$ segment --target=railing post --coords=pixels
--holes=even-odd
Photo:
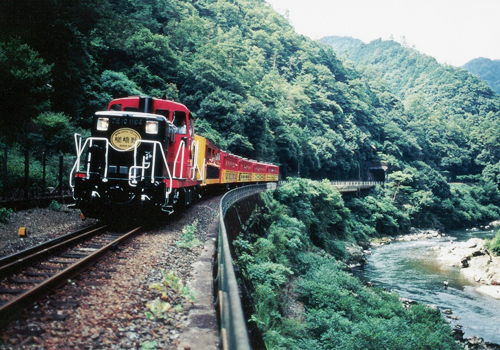
[[[42,192],[41,194],[43,198],[45,196],[46,188],[46,153],[44,150],[42,153]]]

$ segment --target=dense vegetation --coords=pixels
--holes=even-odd
[[[466,63],[463,67],[473,74],[485,81],[491,86],[493,90],[500,94],[500,60],[493,60],[486,58],[476,58]]]
[[[395,171],[402,170],[411,162],[422,161],[451,180],[472,175],[475,180],[485,177],[497,184],[500,172],[497,129],[500,98],[484,83],[464,70],[439,65],[435,60],[394,42],[377,41],[367,45],[353,39],[343,39],[342,48],[357,65],[357,69],[337,57],[330,46],[311,41],[295,33],[286,19],[276,13],[264,2],[256,0],[227,1],[223,0],[126,0],[51,0],[47,3],[31,0],[5,0],[0,6],[0,81],[5,88],[2,95],[1,142],[12,147],[10,153],[17,159],[20,150],[32,152],[35,167],[43,149],[50,155],[72,152],[71,132],[88,130],[91,113],[104,108],[111,98],[134,94],[143,94],[174,99],[184,103],[198,116],[198,131],[234,153],[279,164],[285,176],[298,174],[317,179],[327,178],[342,179],[363,177],[366,161],[388,161]],[[14,184],[18,173],[9,165]]]
[[[266,207],[253,215],[247,224],[245,231],[234,243],[243,276],[252,284],[255,309],[252,319],[261,329],[268,349],[461,349],[452,337],[449,326],[439,313],[423,305],[404,305],[398,296],[375,287],[366,287],[346,269],[344,262],[348,257],[345,252],[347,246],[354,246],[371,236],[377,236],[378,227],[395,228],[404,217],[391,203],[390,196],[381,196],[386,199],[381,204],[371,200],[366,200],[366,209],[372,211],[374,219],[369,223],[363,212],[357,208],[359,200],[344,201],[338,191],[327,181],[319,182],[303,179],[293,179],[273,193],[262,194]]]
[[[60,133],[54,133],[55,124],[87,130],[92,112],[104,108],[111,98],[134,94],[143,94],[174,99],[184,103],[198,116],[198,130],[234,153],[280,164],[283,174],[296,174],[299,167],[302,175],[317,178],[353,178],[365,160],[374,159],[381,139],[381,120],[393,107],[389,104],[372,101],[377,98],[355,70],[345,67],[327,46],[307,39],[295,33],[287,21],[263,2],[254,0],[228,1],[124,0],[79,1],[51,0],[50,5],[32,0],[8,0],[2,2],[0,14],[0,63],[2,86],[8,86],[2,97],[1,142],[11,145],[16,143],[33,152],[36,159],[40,159],[40,150],[52,143],[54,152],[70,152],[71,137],[54,140],[41,138],[41,144],[30,144],[32,134],[40,135],[44,131],[50,134],[71,134],[71,130]],[[45,120],[35,123],[41,112],[55,120],[48,125]]]

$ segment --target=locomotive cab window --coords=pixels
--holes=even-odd
[[[179,134],[187,134],[186,117],[186,113],[178,111],[174,111],[173,116],[173,122],[177,129],[176,133]]]
[[[156,114],[164,116],[168,121],[169,118],[169,110],[163,109],[157,109],[153,112]]]
[[[126,111],[133,112],[139,112],[139,109],[134,107],[126,107],[122,110]]]
[[[189,117],[189,126],[190,136],[193,137],[194,137],[194,128],[193,117],[190,112]]]
[[[112,111],[121,111],[122,105],[120,104],[114,104],[110,106],[109,110]]]

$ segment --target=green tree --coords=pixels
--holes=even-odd
[[[0,85],[4,87],[0,98],[2,108],[0,122],[0,129],[3,137],[10,143],[16,141],[30,129],[33,125],[32,120],[40,113],[50,108],[50,96],[53,90],[52,86],[51,71],[53,66],[46,64],[43,58],[26,44],[22,44],[19,39],[15,39],[8,42],[0,43]]]
[[[33,140],[42,146],[40,148],[46,151],[54,151],[56,150],[64,153],[68,153],[72,151],[73,143],[73,139],[70,137],[75,130],[73,126],[71,125],[69,117],[61,113],[48,112],[40,114],[34,121],[35,126],[36,125],[37,129],[33,136]]]

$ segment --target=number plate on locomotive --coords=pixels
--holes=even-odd
[[[118,125],[127,125],[132,126],[139,125],[143,125],[143,119],[141,118],[118,117],[113,117],[112,119],[111,117],[111,124]]]

